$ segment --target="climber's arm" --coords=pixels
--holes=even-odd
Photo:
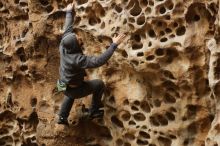
[[[76,66],[77,66],[81,68],[94,68],[99,67],[105,64],[110,58],[113,54],[116,48],[117,48],[117,44],[113,43],[112,43],[108,49],[102,54],[101,55],[96,57],[97,56],[87,56],[83,54],[80,54],[76,55],[76,62],[75,60]]]
[[[76,55],[75,60],[76,58],[75,63],[76,63],[75,65],[81,68],[93,68],[98,67],[103,65],[110,59],[118,45],[122,42],[125,36],[126,35],[119,35],[118,37],[114,37],[113,39],[113,43],[110,46],[105,52],[98,56],[97,57],[93,56],[85,56],[84,54],[80,54]]]
[[[74,18],[72,15],[72,11],[74,3],[71,3],[70,5],[69,3],[65,10],[66,11],[66,15],[64,27],[63,30],[64,28],[64,34],[68,33],[69,32],[73,32],[73,27],[72,26]]]

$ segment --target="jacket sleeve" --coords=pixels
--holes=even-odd
[[[75,62],[78,67],[86,69],[84,68],[95,68],[103,65],[110,59],[114,52],[117,47],[117,44],[113,43],[112,43],[108,49],[102,54],[101,55],[96,57],[94,56],[86,56],[82,54],[77,55],[76,58]]]
[[[72,15],[72,10],[70,11],[66,11],[66,15],[64,27],[64,35],[70,32],[73,32],[73,25],[72,27],[74,19]]]

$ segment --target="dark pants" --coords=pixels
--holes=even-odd
[[[96,79],[97,80],[85,81],[78,87],[73,88],[67,87],[66,91],[64,93],[64,99],[61,105],[60,112],[59,111],[59,116],[64,118],[68,118],[70,111],[74,102],[74,99],[76,99],[84,97],[92,93],[93,94],[92,101],[90,109],[93,110],[98,110],[101,105],[101,98],[104,91],[105,86],[102,80]]]

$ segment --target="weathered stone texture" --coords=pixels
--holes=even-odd
[[[74,24],[75,31],[83,37],[85,48],[84,53],[90,55],[97,55],[104,51],[110,43],[112,38],[115,34],[126,33],[127,36],[107,64],[97,69],[88,70],[88,79],[100,78],[106,82],[106,90],[103,101],[105,108],[104,121],[92,121],[82,118],[81,107],[84,105],[89,106],[90,98],[76,100],[70,116],[71,127],[57,126],[54,121],[62,99],[62,94],[54,95],[55,82],[59,77],[59,56],[58,47],[62,35],[65,13],[62,9],[71,1],[59,0],[0,0],[0,145],[30,146],[34,145],[59,146],[82,146],[86,145],[95,146],[135,146],[139,145],[154,146],[220,146],[220,124],[220,111],[220,80],[220,4],[218,0],[77,0],[74,10],[76,14]]]

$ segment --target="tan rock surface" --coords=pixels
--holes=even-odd
[[[135,146],[139,145],[156,146],[216,146],[220,145],[220,103],[220,8],[220,0],[78,0],[75,9],[76,16],[74,23],[75,30],[82,36],[85,44],[85,54],[99,55],[109,45],[114,34],[127,33],[126,39],[119,47],[107,64],[99,68],[88,70],[88,79],[100,78],[104,80],[107,87],[103,101],[105,108],[105,115],[103,121],[91,121],[82,117],[81,109],[83,105],[89,106],[91,96],[75,101],[70,117],[71,127],[56,125],[55,120],[62,98],[62,94],[54,95],[55,82],[59,77],[59,56],[58,47],[63,32],[62,27],[64,22],[65,14],[62,10],[71,1],[65,0],[0,0],[0,7],[0,141],[0,145],[25,146],[40,145],[45,146]]]

